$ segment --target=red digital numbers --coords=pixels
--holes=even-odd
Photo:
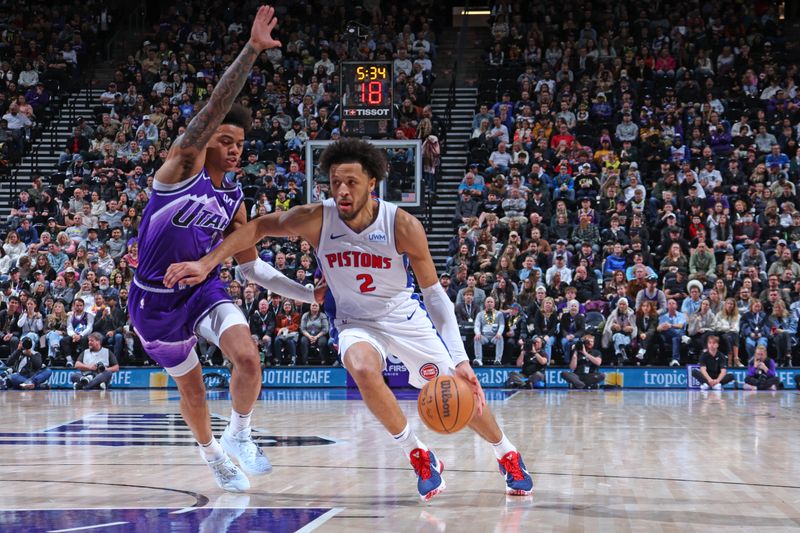
[[[372,105],[381,105],[383,102],[383,90],[382,83],[378,81],[372,81],[368,82],[364,82],[360,84],[361,103]]]

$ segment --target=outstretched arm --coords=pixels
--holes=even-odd
[[[259,257],[255,248],[251,247],[234,255],[239,266],[240,271],[248,280],[288,298],[310,303],[315,301],[315,291],[289,278]],[[245,206],[241,204],[226,235],[231,233],[247,224],[247,218]]]
[[[163,282],[166,287],[172,287],[177,284],[195,285],[205,280],[209,272],[226,258],[250,250],[265,236],[283,237],[297,234],[310,242],[312,246],[316,246],[321,225],[321,204],[296,206],[288,211],[261,216],[244,225],[225,238],[223,242],[208,254],[198,261],[171,264],[167,270]]]
[[[199,171],[203,163],[203,155],[206,145],[230,109],[235,99],[241,91],[253,65],[259,54],[264,50],[281,46],[280,42],[272,38],[271,34],[277,23],[273,8],[269,6],[261,6],[256,14],[251,30],[250,39],[235,60],[227,69],[212,93],[208,102],[189,123],[185,132],[172,146],[166,161],[156,174],[156,179],[163,184],[175,183],[183,180]]]
[[[436,271],[428,246],[427,236],[421,223],[414,217],[402,210],[398,210],[395,222],[395,229],[397,252],[406,253],[422,292],[428,313],[456,366],[456,374],[468,381],[478,402],[478,411],[480,414],[486,402],[484,393],[470,365],[463,343],[455,316],[454,307],[440,283]]]

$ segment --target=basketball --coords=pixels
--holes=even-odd
[[[433,431],[445,434],[458,432],[470,422],[475,412],[476,406],[474,395],[467,382],[455,376],[444,375],[436,378],[428,382],[422,389],[418,398],[418,412],[424,423]]]

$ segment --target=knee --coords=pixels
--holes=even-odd
[[[225,354],[232,362],[235,370],[241,374],[255,377],[260,379],[261,369],[260,357],[255,345],[243,347],[232,354]]]
[[[256,343],[248,336],[242,339],[240,342],[232,343],[223,350],[226,357],[237,367],[244,372],[258,367],[256,373],[260,373],[260,366],[258,350]]]
[[[377,364],[373,361],[366,354],[352,353],[349,350],[345,355],[347,368],[355,381],[360,384],[369,382],[380,376],[380,370]]]
[[[206,390],[202,380],[200,383],[188,385],[180,388],[181,398],[181,402],[193,409],[200,408],[206,404]]]

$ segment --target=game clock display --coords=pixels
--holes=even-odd
[[[341,72],[342,118],[353,120],[385,120],[393,118],[392,91],[393,79],[392,64],[388,62],[342,62],[340,66]]]

